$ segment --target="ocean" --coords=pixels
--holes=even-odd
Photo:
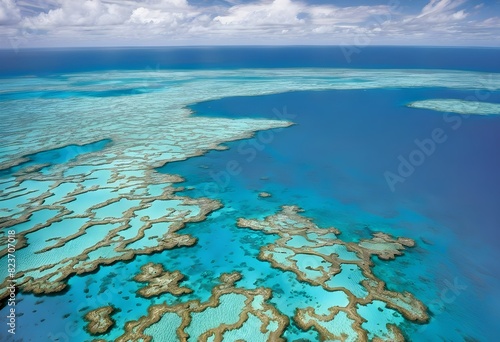
[[[48,75],[55,73],[108,70],[185,69],[223,69],[246,68],[351,68],[384,69],[441,69],[498,72],[500,68],[498,61],[499,52],[497,48],[423,47],[334,46],[246,47],[220,46],[218,47],[154,47],[92,48],[13,49],[0,50],[1,65],[0,73],[4,75]]]
[[[16,336],[1,329],[0,336],[16,340],[86,341],[92,338],[84,314],[105,305],[114,306],[114,325],[99,336],[110,341],[124,336],[126,322],[148,320],[144,333],[155,341],[175,341],[180,316],[168,312],[157,322],[149,321],[152,307],[165,305],[173,310],[184,303],[205,302],[211,299],[223,273],[240,272],[242,279],[217,305],[189,314],[194,323],[185,328],[193,342],[205,333],[215,339],[216,327],[223,323],[236,326],[221,333],[225,340],[273,341],[272,333],[283,328],[283,339],[315,341],[344,333],[349,341],[375,338],[396,339],[391,327],[396,326],[407,341],[494,341],[498,335],[499,250],[497,245],[500,222],[500,111],[491,115],[459,114],[463,101],[472,101],[478,113],[482,103],[500,104],[500,49],[475,48],[363,47],[353,52],[343,47],[195,47],[183,48],[60,49],[0,51],[0,104],[1,108],[0,200],[2,236],[7,242],[10,230],[27,239],[27,246],[17,242]],[[354,252],[379,232],[415,240],[415,245],[389,261],[370,253],[371,268],[347,260],[335,279],[358,298],[353,312],[340,310],[339,321],[326,317],[336,308],[350,307],[344,293],[318,284],[312,275],[333,261],[328,256],[316,265],[314,239],[307,233],[264,233],[247,227],[279,219],[283,205],[303,208],[301,214],[322,229],[335,226],[339,240]],[[182,295],[168,293],[146,298],[137,292],[145,285],[133,279],[147,263],[161,264],[168,271],[179,270],[185,277],[180,283],[193,291]],[[387,299],[367,300],[367,284],[361,282],[372,275],[392,293],[410,293],[427,308],[427,321],[410,320],[404,308],[417,312],[415,305]],[[265,311],[252,304],[247,322],[239,325],[242,295],[257,302],[257,288],[271,289]],[[268,317],[276,327],[262,330],[262,316],[271,306],[288,319],[288,325]],[[410,104],[442,99],[458,101],[455,108],[411,108]],[[315,323],[304,329],[297,313],[308,307],[316,311],[301,319]],[[278,237],[289,239],[291,234],[302,243],[280,245]],[[68,285],[57,291],[42,290],[48,283]],[[193,238],[166,245],[177,233]],[[10,307],[5,297],[2,316],[8,316]],[[271,250],[274,263],[262,257]],[[242,217],[254,223],[237,224]],[[374,249],[394,248],[384,244]]]

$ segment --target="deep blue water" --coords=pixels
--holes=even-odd
[[[355,90],[298,92],[256,97],[237,97],[197,104],[191,107],[198,115],[233,117],[256,117],[277,118],[274,109],[283,112],[284,106],[296,126],[270,133],[260,132],[255,142],[242,147],[240,142],[230,144],[230,151],[212,151],[207,157],[233,158],[242,164],[241,179],[250,181],[263,172],[291,188],[315,187],[321,196],[327,196],[361,204],[365,210],[381,215],[391,215],[386,206],[396,209],[409,206],[414,210],[429,209],[428,215],[460,217],[460,232],[470,232],[470,227],[474,226],[487,236],[486,242],[497,236],[500,223],[500,159],[495,156],[500,146],[500,121],[498,117],[473,117],[463,118],[457,114],[444,115],[438,112],[406,108],[405,104],[418,100],[437,98],[452,98],[461,99],[468,96],[469,92],[438,89],[414,89],[394,90],[378,89],[374,90]],[[419,147],[415,142],[429,139],[435,128],[442,128],[448,139],[443,143],[437,143],[435,150],[403,183],[396,183],[392,192],[383,174],[387,171],[397,173],[400,155],[408,161],[410,153]],[[500,103],[500,93],[491,93],[487,101]],[[187,161],[187,163],[204,163],[203,157]],[[186,165],[186,169],[201,170]],[[456,128],[459,118],[463,122]],[[377,195],[378,201],[370,200]],[[203,172],[209,176],[210,169]]]
[[[404,257],[388,262],[375,261],[377,265],[388,265],[374,268],[391,288],[413,292],[429,307],[434,318],[424,330],[415,325],[407,329],[414,340],[433,340],[438,336],[454,341],[467,336],[485,340],[497,335],[499,331],[494,320],[500,302],[497,298],[500,252],[497,247],[500,223],[500,160],[496,157],[500,148],[500,118],[472,116],[457,124],[458,116],[404,107],[411,101],[434,98],[465,98],[469,92],[440,89],[379,89],[371,90],[311,91],[252,97],[235,97],[195,104],[191,108],[199,115],[231,117],[257,117],[276,118],[276,110],[287,113],[296,126],[259,133],[253,138],[229,143],[227,151],[212,151],[202,156],[165,165],[160,171],[182,175],[187,181],[179,185],[195,188],[184,192],[190,196],[208,196],[221,199],[226,207],[258,217],[270,214],[284,204],[296,204],[306,209],[306,213],[324,226],[333,225],[342,231],[344,240],[357,240],[379,230],[416,239],[418,245]],[[397,172],[399,154],[406,158],[416,148],[415,139],[427,140],[435,128],[441,128],[448,139],[436,145],[435,150],[404,182],[396,184],[393,193],[384,176],[385,171]],[[452,282],[468,287],[451,303],[441,303],[440,294]],[[264,200],[257,197],[259,191],[269,191],[274,196]],[[487,101],[500,102],[500,93],[492,93]]]
[[[449,69],[500,72],[500,48],[449,48],[427,47],[380,47],[376,46],[358,47],[323,46],[311,47],[291,47],[166,47],[134,48],[97,48],[0,50],[0,75],[51,75],[58,73],[101,70],[154,69],[260,68],[319,67],[354,68],[368,68]]]

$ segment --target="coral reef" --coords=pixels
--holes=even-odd
[[[113,319],[109,316],[115,311],[114,307],[110,306],[106,306],[93,310],[87,313],[84,317],[87,322],[88,320],[87,331],[92,335],[99,335],[107,333],[115,323]]]
[[[125,333],[116,340],[117,342],[134,341],[142,340],[146,342],[153,341],[153,337],[146,334],[145,330],[157,324],[165,315],[174,314],[181,318],[179,326],[170,328],[175,329],[178,340],[185,341],[189,338],[201,341],[221,341],[227,333],[237,333],[245,324],[250,316],[258,318],[260,329],[255,334],[262,333],[268,341],[285,341],[282,336],[290,320],[279,312],[274,306],[267,303],[271,296],[271,291],[265,288],[247,289],[235,287],[235,282],[241,279],[241,274],[236,273],[222,274],[220,278],[221,284],[214,287],[210,298],[205,302],[194,300],[175,305],[161,304],[149,307],[147,316],[143,316],[139,320],[127,322],[125,326]],[[213,313],[218,309],[218,314]]]
[[[389,308],[396,310],[409,320],[424,324],[429,318],[425,305],[408,292],[399,293],[387,290],[384,282],[376,277],[372,271],[373,263],[370,258],[375,255],[384,260],[392,259],[401,254],[406,247],[414,246],[414,241],[407,238],[395,238],[383,233],[375,233],[373,238],[356,243],[343,241],[337,237],[341,232],[334,228],[319,228],[309,219],[299,214],[302,210],[296,206],[283,206],[281,211],[262,220],[255,220],[240,218],[236,224],[241,228],[248,228],[268,234],[275,234],[279,236],[275,243],[261,247],[258,259],[270,262],[277,269],[293,272],[300,281],[316,286],[320,286],[329,292],[342,291],[349,297],[349,304],[345,307],[337,306],[329,307],[330,315],[318,315],[312,307],[298,309],[294,318],[298,326],[305,330],[315,327],[323,340],[344,339],[330,330],[325,322],[333,322],[340,312],[345,314],[345,319],[351,322],[353,337],[355,341],[367,341],[367,333],[361,326],[365,320],[357,312],[358,306],[381,301]],[[354,270],[359,269],[362,274],[357,283],[336,277],[345,272],[344,265],[352,265]],[[397,327],[391,326],[388,332],[396,337],[400,335]]]
[[[169,293],[176,296],[192,292],[192,290],[186,287],[180,287],[179,284],[185,276],[180,271],[168,272],[164,270],[162,264],[149,263],[141,267],[141,273],[135,276],[134,279],[139,282],[144,282],[148,283],[146,286],[138,290],[137,294],[146,298],[157,296],[164,293]]]

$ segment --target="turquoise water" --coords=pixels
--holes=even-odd
[[[78,157],[78,155],[88,153],[99,151],[105,148],[109,144],[111,143],[111,139],[104,139],[102,140],[82,145],[70,145],[50,150],[47,150],[22,156],[21,158],[27,160],[19,164],[6,169],[0,169],[0,176],[5,177],[10,176],[15,173],[24,169],[38,165],[41,166],[39,170],[41,172],[47,171],[47,168],[55,164],[63,164]]]
[[[282,205],[299,205],[319,227],[336,227],[342,233],[328,238],[356,242],[378,231],[414,239],[417,245],[390,262],[373,258],[373,271],[392,291],[410,291],[429,308],[431,320],[427,325],[413,324],[378,300],[358,308],[370,337],[386,335],[385,323],[396,323],[408,339],[416,341],[461,341],[467,338],[492,342],[499,333],[495,320],[498,315],[498,254],[496,229],[500,220],[498,204],[500,165],[498,159],[500,116],[462,116],[406,107],[409,102],[440,98],[462,99],[488,88],[488,102],[500,103],[498,76],[451,71],[267,69],[229,70],[197,70],[119,71],[62,74],[51,77],[5,78],[2,87],[2,130],[9,133],[1,137],[0,166],[1,237],[5,239],[7,228],[26,235],[28,246],[18,250],[19,271],[26,270],[36,279],[59,271],[75,260],[75,268],[85,262],[74,255],[95,247],[86,258],[93,261],[121,255],[115,248],[125,240],[137,238],[124,248],[134,249],[139,255],[109,265],[104,261],[95,271],[69,276],[64,292],[37,296],[23,291],[17,294],[18,337],[27,340],[89,341],[92,337],[85,331],[84,314],[108,303],[116,307],[116,325],[103,338],[111,341],[123,334],[125,323],[147,315],[149,306],[164,303],[173,305],[194,300],[207,301],[221,274],[238,271],[244,276],[235,285],[240,289],[270,288],[273,295],[268,301],[291,320],[285,339],[318,341],[316,330],[302,331],[293,320],[298,308],[313,307],[318,315],[327,315],[331,306],[347,307],[349,300],[343,291],[331,292],[298,280],[296,274],[280,270],[257,258],[262,247],[276,242],[277,236],[235,227],[239,217],[260,219],[276,213]],[[186,276],[180,284],[194,291],[179,297],[168,294],[146,299],[135,294],[142,285],[132,279],[147,262],[161,263],[167,271],[179,270]],[[187,202],[183,197],[216,199],[224,205],[201,222],[188,223],[176,233],[194,236],[197,244],[143,255],[146,248],[156,246],[172,226],[201,214],[200,202]],[[427,140],[438,127],[448,136],[410,175],[392,189],[383,173],[397,172],[400,156],[407,157],[416,147],[415,139]],[[192,316],[193,320],[205,322],[188,328],[195,336],[223,321],[234,323],[243,304],[237,295],[227,295],[219,307]],[[345,265],[331,283],[342,283],[361,299],[367,292],[358,282],[365,278],[357,266]],[[173,340],[178,317],[170,314],[145,330],[157,340]],[[252,314],[244,327],[223,335],[228,339],[250,336],[252,329],[259,329],[260,320]],[[308,267],[322,267],[321,258],[296,256],[299,266],[313,277],[320,273]],[[340,314],[326,325],[338,333],[352,333],[347,316]],[[356,254],[338,246],[320,250],[327,255],[334,252],[346,261],[357,261]],[[303,247],[310,243],[304,236],[293,238],[287,246]],[[82,229],[86,232],[62,246],[53,245]],[[175,184],[166,174],[178,174],[186,180]],[[178,198],[167,197],[174,185]],[[109,237],[111,246],[98,245]],[[272,197],[259,197],[260,192],[269,192]],[[266,340],[266,334],[255,336],[255,340]],[[483,78],[490,80],[487,86],[477,81]]]

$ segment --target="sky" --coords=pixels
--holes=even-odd
[[[0,49],[38,47],[131,46],[242,45],[346,45],[353,46],[386,45],[500,46],[500,0],[257,0],[79,0],[0,0]]]

